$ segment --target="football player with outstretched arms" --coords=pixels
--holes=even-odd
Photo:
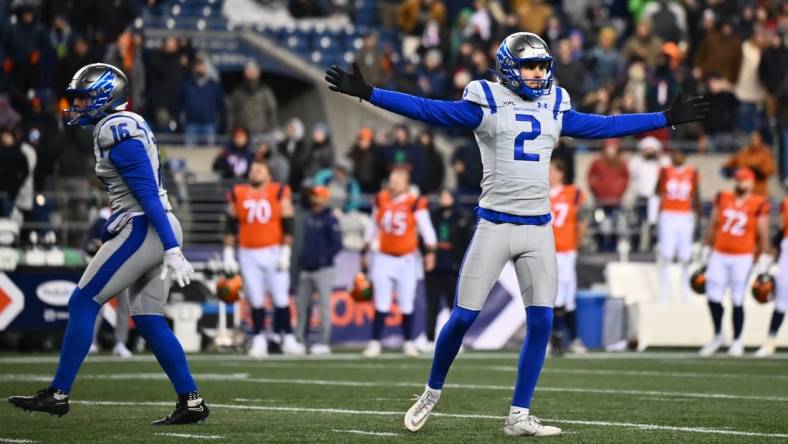
[[[376,195],[372,213],[365,236],[365,251],[374,242],[378,242],[378,248],[372,261],[370,277],[374,290],[375,317],[373,323],[372,338],[367,347],[361,354],[365,357],[378,357],[381,352],[381,340],[385,319],[390,312],[393,296],[393,290],[397,291],[399,307],[402,313],[403,353],[409,357],[416,357],[420,354],[414,343],[413,314],[417,285],[418,268],[422,266],[416,253],[418,248],[418,238],[420,234],[427,251],[424,257],[424,268],[428,271],[434,268],[435,262],[436,235],[430,217],[426,198],[413,195],[409,190],[410,186],[409,172],[403,168],[395,168],[389,175],[387,188]]]
[[[768,357],[773,356],[776,350],[776,337],[788,309],[788,197],[781,202],[780,213],[782,224],[782,239],[780,243],[780,253],[778,261],[778,270],[776,278],[776,292],[775,305],[770,324],[767,337],[762,345],[755,353],[755,357]]]
[[[240,269],[244,284],[244,293],[251,307],[253,336],[248,355],[259,359],[268,355],[268,346],[264,331],[265,319],[264,296],[266,292],[271,294],[274,307],[273,331],[278,334],[283,353],[290,355],[304,355],[304,348],[294,337],[291,324],[289,298],[291,249],[294,224],[294,212],[289,185],[273,182],[267,162],[258,159],[253,162],[250,169],[248,183],[235,185],[228,194],[227,225],[223,258],[226,271],[233,272]],[[235,258],[236,240],[238,245],[238,262]]]
[[[682,301],[686,303],[689,299],[689,293],[688,284],[690,279],[689,268],[692,252],[692,247],[694,228],[700,213],[699,182],[698,172],[691,166],[685,164],[686,155],[681,149],[674,149],[671,154],[672,165],[661,169],[656,187],[656,193],[660,199],[660,212],[658,222],[658,237],[659,241],[658,254],[661,299],[664,303],[669,300],[671,289],[669,267],[674,258],[678,260],[682,267],[681,292]]]
[[[142,117],[126,110],[128,81],[124,73],[114,66],[98,63],[82,67],[73,77],[66,91],[71,107],[66,111],[67,125],[93,126],[95,172],[106,188],[112,212],[101,235],[102,245],[85,270],[69,301],[69,317],[60,354],[60,361],[51,385],[32,396],[11,396],[8,401],[24,410],[45,412],[61,416],[68,412],[72,385],[91,345],[94,322],[101,306],[114,296],[127,289],[131,315],[137,328],[148,344],[179,395],[175,410],[170,415],[152,424],[163,425],[195,423],[204,420],[209,413],[190,372],[183,349],[168,325],[164,315],[168,292],[168,273],[182,287],[189,284],[193,268],[181,253],[182,231],[179,222],[172,213],[166,190],[162,186],[158,149],[154,135]]]
[[[571,351],[582,354],[586,350],[577,334],[575,313],[577,280],[576,266],[577,250],[585,234],[586,225],[584,205],[585,197],[581,190],[574,185],[565,183],[566,171],[566,164],[562,159],[552,158],[549,171],[551,216],[556,249],[557,275],[557,294],[554,306],[553,353],[559,355],[563,353],[566,344],[570,344]],[[563,337],[564,328],[570,333],[568,338]]]
[[[526,311],[527,334],[523,345],[511,408],[504,428],[505,434],[546,436],[560,434],[560,428],[542,425],[530,412],[531,400],[542,366],[551,331],[557,283],[555,245],[551,224],[548,172],[551,153],[561,135],[588,138],[619,137],[705,118],[710,109],[709,101],[701,98],[684,99],[679,95],[665,112],[609,116],[585,114],[573,111],[566,91],[553,83],[553,59],[545,42],[534,33],[518,32],[507,37],[498,48],[496,68],[499,81],[474,80],[468,84],[460,101],[431,100],[373,87],[365,83],[356,65],[350,74],[334,66],[326,72],[326,78],[332,90],[360,98],[387,110],[437,126],[473,129],[481,154],[483,167],[482,192],[477,212],[479,222],[459,274],[457,302],[439,336],[428,382],[423,393],[405,415],[405,426],[412,431],[420,430],[438,401],[450,366],[459,351],[464,336],[473,323],[506,262],[513,261]]]
[[[709,220],[701,256],[701,263],[708,264],[706,270],[706,291],[708,298],[708,304],[714,327],[714,337],[698,352],[702,356],[712,356],[726,341],[722,328],[723,308],[722,303],[724,291],[729,286],[733,308],[733,340],[728,350],[728,355],[737,357],[742,356],[744,350],[741,336],[744,320],[743,302],[747,292],[747,282],[753,267],[754,256],[758,245],[760,253],[755,269],[758,274],[766,272],[773,262],[768,239],[768,228],[769,202],[765,197],[753,194],[755,175],[753,171],[746,167],[740,167],[735,174],[735,185],[733,190],[720,191],[715,199],[715,205]]]

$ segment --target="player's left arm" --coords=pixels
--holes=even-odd
[[[368,101],[374,105],[392,112],[436,126],[475,129],[482,121],[484,114],[480,105],[466,100],[450,101],[427,99],[403,93],[372,87],[365,82],[358,66],[354,63],[352,73],[348,73],[336,66],[332,66],[326,73],[325,79],[330,83],[329,89]]]
[[[766,273],[774,261],[769,238],[769,203],[765,198],[764,201],[759,208],[757,214],[756,226],[758,238],[760,245],[760,252],[755,269],[756,273],[759,274]]]
[[[282,230],[284,234],[283,239],[283,244],[290,246],[293,242],[294,224],[294,217],[295,213],[289,189],[284,194],[280,201]]]
[[[416,210],[414,214],[418,229],[423,241],[425,247],[424,262],[425,271],[432,271],[435,266],[435,252],[437,245],[437,236],[433,226],[427,205],[427,198],[421,197],[418,202]]]
[[[592,139],[618,137],[626,136],[656,129],[705,119],[710,111],[710,100],[702,97],[694,97],[685,100],[681,93],[674,98],[668,109],[663,112],[647,113],[638,113],[608,116],[582,113],[569,109],[563,112],[561,135],[575,137]]]

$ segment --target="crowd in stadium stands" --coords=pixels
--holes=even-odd
[[[571,94],[573,107],[586,112],[608,114],[661,111],[679,91],[712,96],[715,110],[706,122],[653,132],[658,144],[643,149],[634,165],[623,162],[617,140],[606,141],[587,179],[596,204],[611,217],[619,210],[625,189],[635,185],[640,202],[646,201],[661,147],[670,148],[672,137],[694,141],[699,150],[743,150],[725,166],[728,173],[744,164],[755,168],[761,188],[766,178],[776,172],[769,146],[788,148],[788,3],[779,1],[657,0],[548,2],[543,0],[391,0],[377,2],[378,22],[364,37],[355,57],[366,79],[374,85],[437,99],[459,100],[468,81],[489,76],[500,39],[516,30],[542,34],[554,53],[557,82]],[[135,16],[168,2],[156,0],[80,1],[0,0],[0,60],[0,125],[3,129],[0,151],[1,215],[17,206],[28,220],[36,221],[32,190],[53,190],[91,194],[91,135],[63,125],[57,112],[66,105],[60,95],[74,72],[88,62],[103,61],[122,67],[130,79],[130,108],[144,115],[157,133],[180,132],[186,145],[216,144],[218,134],[227,134],[229,141],[212,166],[222,179],[243,179],[254,157],[267,158],[275,179],[289,184],[296,193],[307,183],[326,184],[348,196],[344,205],[350,210],[366,204],[359,196],[377,191],[393,165],[409,165],[413,182],[426,194],[438,193],[453,173],[459,196],[478,196],[482,166],[475,140],[460,138],[449,160],[435,148],[431,131],[413,132],[404,124],[383,132],[359,128],[352,148],[333,146],[330,128],[321,122],[308,128],[297,118],[281,122],[276,93],[264,82],[260,68],[252,62],[243,69],[242,82],[229,92],[206,54],[195,51],[187,40],[173,35],[163,39],[159,48],[146,48],[142,30],[130,26]],[[346,1],[285,1],[294,18],[318,16],[335,12],[358,13]],[[86,203],[60,205],[65,220],[85,220]],[[751,140],[743,149],[738,140]],[[557,148],[556,157],[569,150]],[[574,177],[572,164],[567,176]]]

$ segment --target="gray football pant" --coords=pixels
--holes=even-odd
[[[525,306],[540,306],[553,307],[557,293],[557,267],[552,224],[539,225],[517,225],[505,223],[496,224],[480,218],[473,237],[465,256],[459,277],[457,303],[464,308],[477,311],[481,309],[507,261],[513,261],[521,295]]]
[[[306,271],[302,270],[300,274],[297,304],[298,314],[298,338],[300,342],[305,343],[308,335],[313,304],[313,296],[316,291],[319,296],[319,304],[321,317],[320,324],[320,343],[329,345],[331,336],[331,302],[332,288],[335,281],[336,272],[334,267],[326,267],[313,271]]]
[[[125,291],[117,295],[116,318],[116,322],[114,330],[114,334],[115,342],[124,344],[128,341],[129,325],[129,305],[127,292]],[[93,344],[97,343],[97,339],[101,324],[103,320],[101,313],[98,314],[94,327]]]
[[[162,244],[158,235],[145,216],[136,216],[129,221],[116,236],[104,243],[88,265],[77,286],[92,297],[94,301],[102,305],[128,288],[129,311],[132,316],[150,314],[164,315],[169,286],[169,282],[161,280],[160,276],[164,253]],[[172,213],[166,213],[179,244],[182,242],[182,230],[179,222]]]

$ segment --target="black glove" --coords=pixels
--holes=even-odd
[[[352,74],[346,72],[335,65],[327,70],[325,80],[330,83],[329,89],[345,94],[367,100],[370,98],[373,88],[365,82],[357,64],[354,62]]]
[[[671,126],[696,121],[705,120],[709,115],[711,108],[711,100],[703,97],[693,97],[685,100],[683,94],[679,93],[673,100],[670,106],[664,113],[667,122],[667,126]]]

